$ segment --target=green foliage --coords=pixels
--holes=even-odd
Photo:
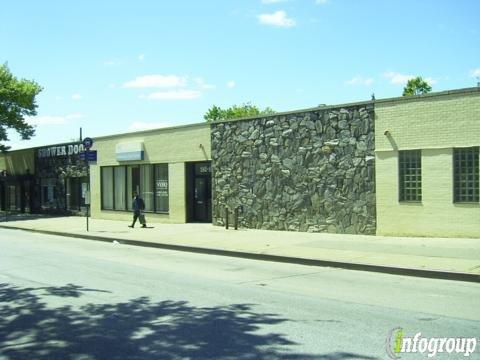
[[[15,129],[20,135],[22,139],[28,139],[33,136],[35,131],[34,127],[26,122],[24,116],[35,116],[37,105],[34,98],[39,94],[42,89],[36,82],[30,80],[18,79],[11,74],[11,73],[6,63],[0,66],[0,141],[8,141],[7,129]],[[10,148],[0,143],[0,151],[4,151]]]
[[[431,92],[432,88],[422,77],[418,76],[417,77],[409,80],[408,81],[405,87],[404,87],[402,96],[409,96],[425,94]]]
[[[234,105],[226,109],[223,109],[219,107],[214,105],[205,113],[204,118],[207,122],[213,122],[226,120],[230,119],[234,119],[274,114],[275,112],[274,110],[268,107],[262,110],[256,106],[249,103],[245,103],[239,106]]]

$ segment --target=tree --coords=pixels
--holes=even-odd
[[[268,107],[262,110],[256,106],[249,103],[245,103],[239,106],[234,105],[226,109],[223,109],[219,107],[214,105],[205,113],[204,118],[207,122],[213,122],[240,118],[274,114],[276,112],[274,110]]]
[[[37,106],[35,97],[39,94],[42,89],[37,83],[31,80],[19,79],[12,75],[6,63],[0,66],[0,141],[8,141],[7,129],[12,129],[16,130],[24,141],[34,135],[35,131],[34,127],[26,122],[25,116],[33,116],[37,114],[36,110]],[[11,148],[0,143],[0,151],[5,151]]]
[[[418,76],[414,78],[409,80],[408,81],[405,87],[404,87],[402,96],[409,96],[425,94],[431,92],[432,88],[422,77]]]

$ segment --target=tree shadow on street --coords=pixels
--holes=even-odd
[[[86,289],[70,284],[64,287],[23,288],[6,284],[0,284],[0,358],[5,359],[217,359],[315,359],[334,360],[375,358],[351,353],[310,354],[294,353],[287,348],[294,347],[296,343],[277,333],[265,333],[264,326],[273,325],[287,321],[274,314],[262,314],[254,312],[250,304],[210,307],[195,307],[183,301],[163,301],[154,303],[145,296],[126,302],[110,304],[90,304],[75,307],[70,305],[53,307],[42,301],[42,296],[79,297],[83,291],[95,292],[104,290]]]

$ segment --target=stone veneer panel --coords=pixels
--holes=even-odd
[[[374,111],[372,103],[344,108],[319,108],[314,110],[253,119],[249,119],[212,124],[213,214],[213,224],[224,225],[225,207],[234,208],[240,206],[240,225],[248,228],[337,233],[374,234],[376,229],[375,198]]]

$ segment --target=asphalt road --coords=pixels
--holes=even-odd
[[[480,284],[418,278],[195,254],[121,245],[2,229],[0,233],[0,359],[311,359],[387,359],[386,340],[391,329],[402,327],[407,337],[420,332],[426,337],[480,337]],[[402,354],[402,359],[428,359],[425,354]],[[480,359],[480,344],[468,359]],[[444,353],[435,358],[467,358]]]

